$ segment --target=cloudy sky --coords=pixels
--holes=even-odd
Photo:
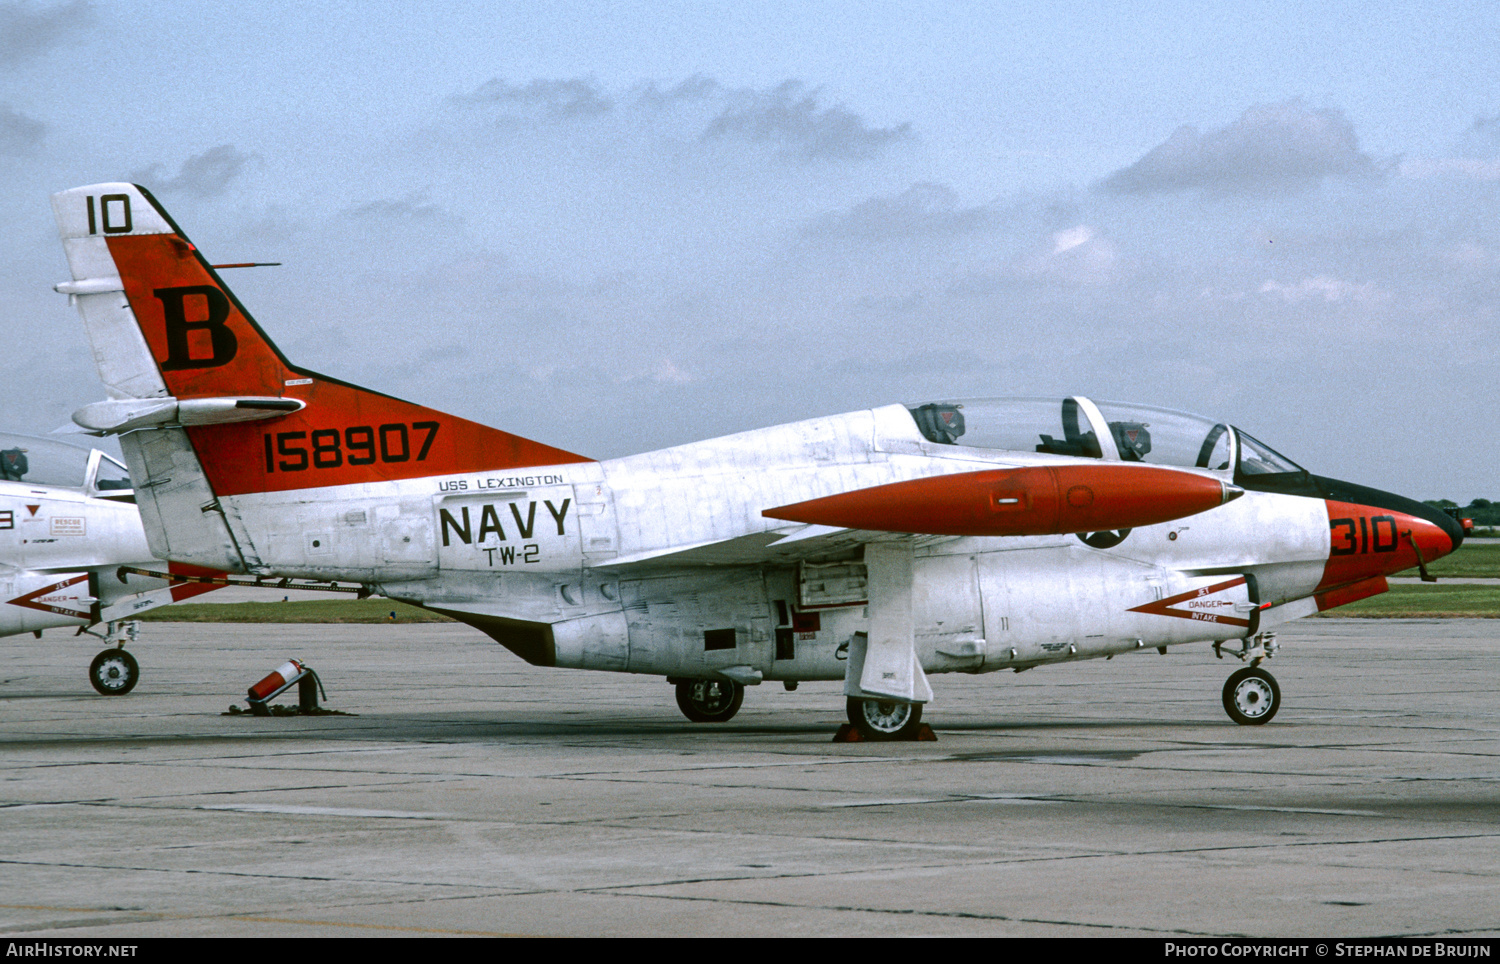
[[[1500,283],[1500,15],[1476,3],[881,4],[877,3],[217,3],[0,0],[0,388],[6,429],[47,432],[101,394],[77,317],[50,285],[67,277],[47,195],[92,181],[133,180],[151,188],[212,262],[281,261],[285,266],[225,273],[243,302],[298,364],[599,458],[896,401],[1006,394],[1082,394],[1200,412],[1236,423],[1315,471],[1424,498],[1500,498],[1496,453]]]

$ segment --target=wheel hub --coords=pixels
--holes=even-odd
[[[692,694],[693,702],[706,713],[715,714],[723,710],[732,698],[732,688],[724,686],[714,681],[702,681],[694,685]]]
[[[1251,678],[1241,682],[1234,691],[1234,701],[1237,707],[1245,716],[1253,718],[1260,716],[1267,712],[1273,704],[1270,689],[1263,680]]]
[[[864,717],[872,728],[885,732],[897,732],[906,724],[911,715],[912,704],[892,701],[865,701],[864,706]]]

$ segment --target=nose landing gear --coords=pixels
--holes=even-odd
[[[94,689],[103,696],[128,694],[137,684],[140,674],[138,662],[124,647],[129,642],[136,641],[140,624],[136,621],[109,622],[103,635],[81,627],[78,633],[96,636],[112,646],[97,654],[89,667],[89,680]]]
[[[1261,725],[1270,721],[1279,709],[1280,699],[1279,687],[1274,677],[1266,670],[1259,668],[1260,662],[1273,656],[1278,649],[1274,633],[1264,633],[1244,640],[1240,650],[1229,650],[1230,654],[1248,661],[1250,665],[1232,674],[1227,680],[1222,693],[1223,705],[1230,719],[1240,725]],[[1215,655],[1222,660],[1224,652],[1222,641],[1214,644]]]
[[[139,678],[139,666],[132,654],[123,648],[112,648],[100,652],[92,661],[89,671],[89,678],[94,690],[103,695],[124,695],[133,689]]]
[[[1265,670],[1253,667],[1246,667],[1232,674],[1226,682],[1223,691],[1223,705],[1230,718],[1239,725],[1259,725],[1269,722],[1279,709],[1280,697],[1279,687],[1273,676]]]

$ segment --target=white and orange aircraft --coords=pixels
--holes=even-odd
[[[56,440],[0,433],[0,637],[66,627],[102,640],[107,646],[92,660],[88,679],[101,695],[122,695],[131,691],[139,679],[139,664],[124,645],[136,638],[136,623],[130,618],[142,612],[218,588],[210,583],[174,582],[141,574],[169,568],[152,556],[133,497],[131,480],[125,467],[104,452],[79,448]],[[170,575],[200,574],[201,570],[173,566]],[[122,573],[121,566],[138,571]]]
[[[282,356],[158,202],[142,187],[118,183],[76,188],[52,198],[73,280],[55,286],[78,305],[108,397],[73,415],[86,430],[119,434],[154,555],[179,563],[268,577],[338,580],[451,616],[481,630],[532,664],[660,675],[675,684],[679,706],[692,721],[726,721],[740,708],[745,684],[843,679],[850,721],[869,739],[910,737],[932,692],[928,674],[1014,670],[1202,641],[1249,662],[1226,682],[1223,705],[1236,723],[1267,723],[1278,710],[1279,687],[1260,664],[1274,653],[1277,624],[1387,590],[1386,576],[1452,552],[1464,535],[1454,519],[1404,497],[1314,476],[1238,429],[1209,418],[1084,398],[975,400],[893,405],[770,428],[599,462],[298,368]]]

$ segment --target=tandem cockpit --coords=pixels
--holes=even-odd
[[[1234,482],[1247,488],[1286,491],[1308,486],[1309,474],[1301,467],[1239,429],[1193,414],[1142,405],[1093,400],[1079,395],[1063,398],[1021,397],[933,402],[907,407],[921,434],[931,442],[951,445],[1205,469],[1232,474]]]

